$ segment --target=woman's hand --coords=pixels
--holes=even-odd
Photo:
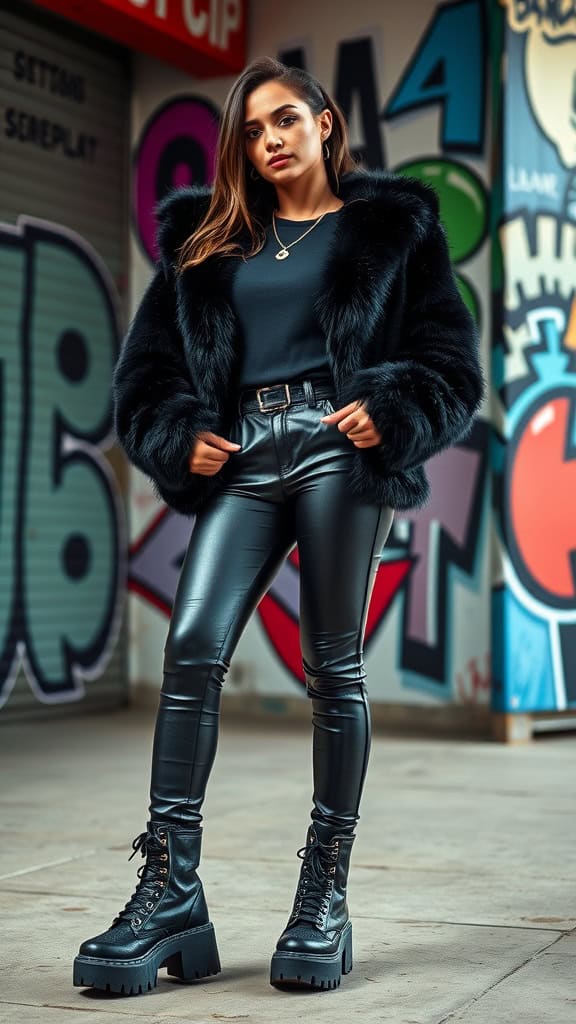
[[[231,441],[212,432],[206,431],[198,434],[189,457],[189,467],[191,472],[209,476],[214,476],[222,467],[229,457],[229,452],[235,452],[241,449],[241,445]]]
[[[359,448],[371,447],[380,444],[382,440],[382,435],[376,428],[371,418],[366,411],[363,403],[355,401],[321,418],[322,422],[337,425],[339,430],[345,433],[348,438]]]

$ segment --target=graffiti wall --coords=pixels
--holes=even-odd
[[[501,110],[502,196],[495,237],[495,326],[493,360],[494,400],[497,418],[493,457],[499,569],[493,591],[494,706],[509,711],[560,710],[576,705],[576,544],[574,540],[576,483],[576,11],[573,4],[501,2],[501,13],[507,64],[507,88]]]
[[[0,172],[0,613],[0,703],[2,721],[18,714],[50,715],[67,703],[108,709],[126,700],[126,507],[114,461],[123,470],[114,448],[110,380],[123,332],[122,293],[127,280],[125,178],[129,100],[127,74],[122,57],[88,36],[67,33],[65,24],[7,3],[0,12],[0,53],[4,128]]]
[[[118,351],[119,333],[114,288],[105,267],[81,238],[48,222],[21,217],[16,228],[0,225],[0,246],[3,281],[11,284],[3,290],[0,360],[2,392],[2,478],[1,587],[0,705],[7,701],[20,668],[38,701],[52,703],[82,699],[86,691],[86,681],[103,675],[117,644],[123,611],[124,563],[124,514],[115,476],[102,452],[112,444],[109,379]]]
[[[368,0],[341,6],[322,0],[314,6],[298,1],[279,7],[257,0],[251,4],[252,31],[249,59],[266,53],[311,70],[333,94],[347,118],[353,151],[367,166],[388,168],[433,182],[440,195],[442,213],[462,294],[481,325],[484,366],[488,365],[489,343],[488,78],[489,74],[487,18],[483,3],[472,0],[440,4],[417,0],[406,10]],[[468,440],[427,463],[433,496],[429,505],[418,513],[398,514],[383,555],[368,618],[365,651],[371,699],[384,702],[461,703],[488,704],[491,690],[489,422],[480,415]],[[136,106],[133,171],[133,305],[137,304],[155,260],[153,206],[171,185],[212,181],[218,111],[232,80],[193,82],[147,59],[136,60]],[[194,522],[158,504],[144,476],[133,470],[133,510],[128,584],[135,604],[135,671],[138,679],[157,688],[161,682],[162,652],[179,571]],[[296,550],[286,561],[242,637],[229,673],[229,693],[255,691],[271,698],[304,693],[298,634],[298,555]]]

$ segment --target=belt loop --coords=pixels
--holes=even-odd
[[[303,385],[304,393],[308,407],[314,407],[316,404],[316,399],[313,387],[311,381],[306,379],[307,380],[303,380]]]

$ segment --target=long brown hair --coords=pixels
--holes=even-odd
[[[277,80],[290,87],[295,94],[308,105],[316,117],[327,107],[332,113],[332,129],[329,142],[330,156],[325,162],[328,180],[333,191],[338,194],[340,176],[350,171],[362,169],[349,150],[347,125],[342,111],[317,80],[308,72],[266,56],[252,61],[237,78],[225,100],[221,115],[215,165],[215,176],[209,206],[199,224],[180,248],[178,268],[180,272],[203,261],[213,254],[253,256],[264,246],[266,238],[266,228],[277,201],[276,191],[272,183],[259,177],[255,181],[250,174],[251,164],[246,155],[243,124],[246,98],[251,91],[266,81]],[[252,245],[248,251],[232,240],[243,229],[247,227]]]

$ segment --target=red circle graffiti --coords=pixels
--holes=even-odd
[[[540,588],[560,599],[573,598],[576,590],[573,563],[573,553],[576,549],[576,520],[573,513],[576,503],[576,458],[567,456],[573,417],[574,398],[566,396],[556,396],[535,409],[527,421],[517,447],[511,471],[510,492],[510,516],[519,555],[528,573]]]

